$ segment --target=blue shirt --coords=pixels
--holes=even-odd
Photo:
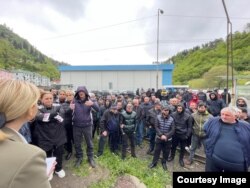
[[[213,155],[214,155],[218,158],[224,161],[227,161],[233,163],[240,163],[244,162],[244,156],[242,148],[242,146],[240,143],[237,135],[234,128],[235,124],[222,124],[221,126],[222,129],[219,137],[216,143],[215,143]]]

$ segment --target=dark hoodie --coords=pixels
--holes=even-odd
[[[180,113],[177,111],[172,114],[173,120],[174,118],[175,128],[175,134],[179,137],[183,139],[187,139],[191,134],[192,130],[192,123],[193,119],[192,119],[191,115],[186,112],[184,106],[179,104],[177,107],[178,109],[178,106],[181,106],[183,110]]]
[[[99,112],[99,107],[97,103],[97,102],[92,101],[94,104],[91,106],[86,106],[85,103],[86,101],[90,101],[89,94],[85,86],[81,86],[77,88],[77,90],[74,99],[75,108],[73,112],[73,126],[81,127],[85,127],[93,125],[92,124],[91,112],[91,108],[92,108],[96,111]],[[80,99],[79,94],[80,91],[83,91],[86,95],[85,99],[83,100]]]
[[[223,101],[224,100],[218,99],[216,92],[215,94],[215,92],[211,92],[209,95],[210,100],[207,101],[207,109],[210,114],[214,116],[218,116],[220,115],[220,111],[225,107],[226,107]],[[211,95],[215,95],[215,99],[214,97],[212,100]]]

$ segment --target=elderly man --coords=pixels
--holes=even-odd
[[[242,121],[236,119],[237,112],[235,108],[231,107],[226,107],[221,110],[221,117],[217,117],[213,118],[206,122],[204,126],[204,130],[206,134],[205,149],[206,147],[206,164],[205,171],[211,172],[212,171],[224,172],[237,171],[246,171],[250,165],[250,126],[246,122]]]

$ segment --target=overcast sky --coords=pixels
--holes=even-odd
[[[16,33],[27,40],[40,51],[50,57],[73,65],[108,65],[131,64],[152,64],[157,58],[157,14],[159,8],[165,12],[159,16],[159,61],[163,61],[181,51],[210,41],[219,38],[225,38],[227,33],[225,12],[223,7],[222,0],[71,0],[0,0],[0,24],[5,24],[9,27]],[[250,24],[250,0],[225,0],[227,8],[233,27],[233,31],[242,31],[248,22]]]

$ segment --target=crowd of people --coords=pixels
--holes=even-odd
[[[0,147],[6,156],[16,155],[4,145],[12,144],[14,149],[19,142],[31,144],[23,144],[22,152],[26,152],[30,156],[36,155],[31,161],[37,162],[41,169],[39,177],[44,180],[45,172],[44,162],[37,160],[52,156],[56,157],[55,172],[60,178],[66,177],[63,168],[63,160],[69,160],[72,156],[74,147],[75,153],[75,167],[79,168],[83,162],[84,154],[82,147],[83,137],[85,140],[87,161],[92,168],[96,168],[95,157],[102,157],[107,144],[111,152],[125,160],[128,148],[131,152],[131,156],[136,158],[137,148],[146,147],[142,140],[148,136],[149,142],[146,154],[152,154],[153,158],[148,168],[156,168],[161,152],[163,153],[161,161],[163,170],[167,170],[167,163],[175,158],[177,146],[180,146],[179,163],[181,167],[192,164],[196,150],[202,145],[205,149],[206,159],[206,171],[247,171],[250,165],[250,125],[249,110],[246,99],[239,97],[236,101],[236,107],[230,106],[230,96],[227,91],[220,95],[216,90],[208,93],[201,91],[194,93],[191,89],[183,91],[150,90],[146,92],[138,89],[135,96],[131,97],[127,95],[113,95],[97,96],[93,93],[89,93],[85,86],[78,87],[76,91],[64,90],[39,91],[34,85],[19,81],[1,81],[0,108],[1,117],[0,126],[0,142],[4,143]],[[189,161],[185,162],[184,156],[187,146],[190,151]],[[94,148],[93,139],[98,138],[98,148]],[[15,135],[18,139],[10,137],[6,135]],[[4,160],[1,154],[1,168]],[[8,87],[16,87],[16,92]],[[43,187],[48,187],[46,180]],[[16,94],[12,96],[10,91]],[[23,86],[23,90],[18,89]],[[25,162],[20,159],[20,163]]]

